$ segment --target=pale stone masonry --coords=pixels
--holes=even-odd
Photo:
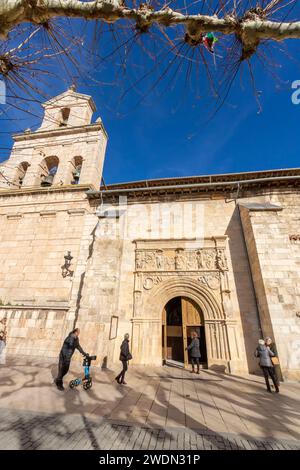
[[[282,372],[286,379],[300,379],[300,223],[299,169],[154,180],[100,186],[107,139],[107,135],[100,118],[91,123],[95,106],[91,98],[71,89],[44,104],[45,117],[39,129],[14,136],[14,144],[10,159],[0,165],[0,320],[6,318],[7,354],[57,356],[62,340],[75,325],[81,328],[81,342],[85,349],[98,356],[100,364],[109,365],[118,361],[120,343],[124,334],[130,332],[133,364],[161,365],[165,357],[163,312],[172,298],[186,299],[197,314],[206,339],[206,366],[238,375],[259,371],[254,353],[259,338],[268,335],[276,340]],[[70,251],[72,257],[69,271],[64,269],[65,257]]]
[[[273,204],[262,207],[256,207],[250,204],[240,205],[241,214],[254,284],[258,300],[258,307],[263,331],[268,331],[271,337],[277,337],[277,344],[281,357],[281,365],[285,372],[286,377],[295,378],[299,372],[300,354],[299,298],[300,294],[300,244],[298,239],[294,240],[292,236],[299,232],[300,224],[300,214],[299,199],[293,190],[292,194],[278,194],[273,196],[272,200]]]

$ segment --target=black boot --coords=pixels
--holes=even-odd
[[[62,381],[60,381],[56,379],[55,378],[54,382],[58,390],[63,391],[65,390],[63,386],[63,385]]]

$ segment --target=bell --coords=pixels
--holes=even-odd
[[[74,172],[73,173],[74,178],[78,178],[79,179],[81,172],[82,167],[81,165],[77,165],[75,168]]]
[[[81,166],[77,166],[73,172],[72,174],[74,179],[73,180],[71,183],[72,184],[78,184],[79,182],[79,180],[81,172]]]
[[[49,175],[45,177],[44,178],[41,183],[42,188],[43,187],[50,186],[53,184],[54,175]]]

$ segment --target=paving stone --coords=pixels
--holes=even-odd
[[[298,390],[298,384],[290,386],[290,394],[282,395],[282,401],[275,414],[273,430],[275,437],[278,429],[278,435],[287,436],[287,439],[275,438],[261,438],[261,433],[266,431],[263,427],[263,420],[258,417],[264,417],[266,412],[260,405],[254,390],[247,394],[241,392],[246,387],[257,387],[257,382],[243,384],[243,378],[237,380],[235,400],[240,395],[248,403],[251,399],[252,407],[246,410],[241,401],[232,410],[241,420],[234,419],[234,432],[221,432],[217,427],[218,422],[222,423],[222,430],[230,428],[230,407],[220,395],[222,391],[219,384],[212,385],[212,380],[216,377],[207,373],[210,378],[208,386],[206,382],[197,382],[198,403],[202,413],[191,415],[193,408],[186,395],[196,398],[190,382],[185,379],[185,371],[173,371],[171,379],[162,377],[144,381],[140,380],[137,391],[128,389],[120,398],[120,409],[128,404],[134,406],[136,418],[141,418],[144,423],[143,413],[151,415],[146,424],[138,424],[139,419],[135,419],[130,422],[111,419],[112,414],[118,416],[118,403],[113,409],[110,405],[106,418],[93,414],[90,410],[102,408],[99,402],[91,407],[88,401],[88,415],[77,413],[79,396],[72,395],[74,405],[71,413],[65,410],[71,409],[71,404],[65,405],[64,412],[40,411],[14,409],[15,402],[10,401],[10,407],[3,408],[0,397],[0,449],[112,449],[129,450],[133,449],[166,450],[242,449],[279,450],[300,449],[300,441],[293,440],[297,429],[289,427],[289,421],[285,423],[284,433],[279,434],[280,426],[292,398],[296,402]],[[215,427],[210,429],[202,425],[201,414],[215,423]],[[232,398],[235,383],[229,376],[226,381]],[[165,419],[161,420],[157,410],[161,409],[162,404]],[[296,416],[299,410],[295,404],[291,411]],[[226,409],[221,420],[220,407],[224,405]],[[159,424],[172,422],[172,426],[163,426]],[[237,432],[241,421],[241,433]],[[274,407],[271,400],[269,407]],[[28,403],[28,407],[36,404]],[[90,399],[86,394],[83,398]],[[283,385],[287,391],[288,385]],[[187,423],[194,428],[187,427]]]

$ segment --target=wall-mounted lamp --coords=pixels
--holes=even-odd
[[[64,278],[68,276],[73,276],[74,271],[70,270],[71,262],[73,258],[70,251],[69,251],[68,250],[67,255],[64,256],[65,262],[63,266],[62,264],[62,275]]]

